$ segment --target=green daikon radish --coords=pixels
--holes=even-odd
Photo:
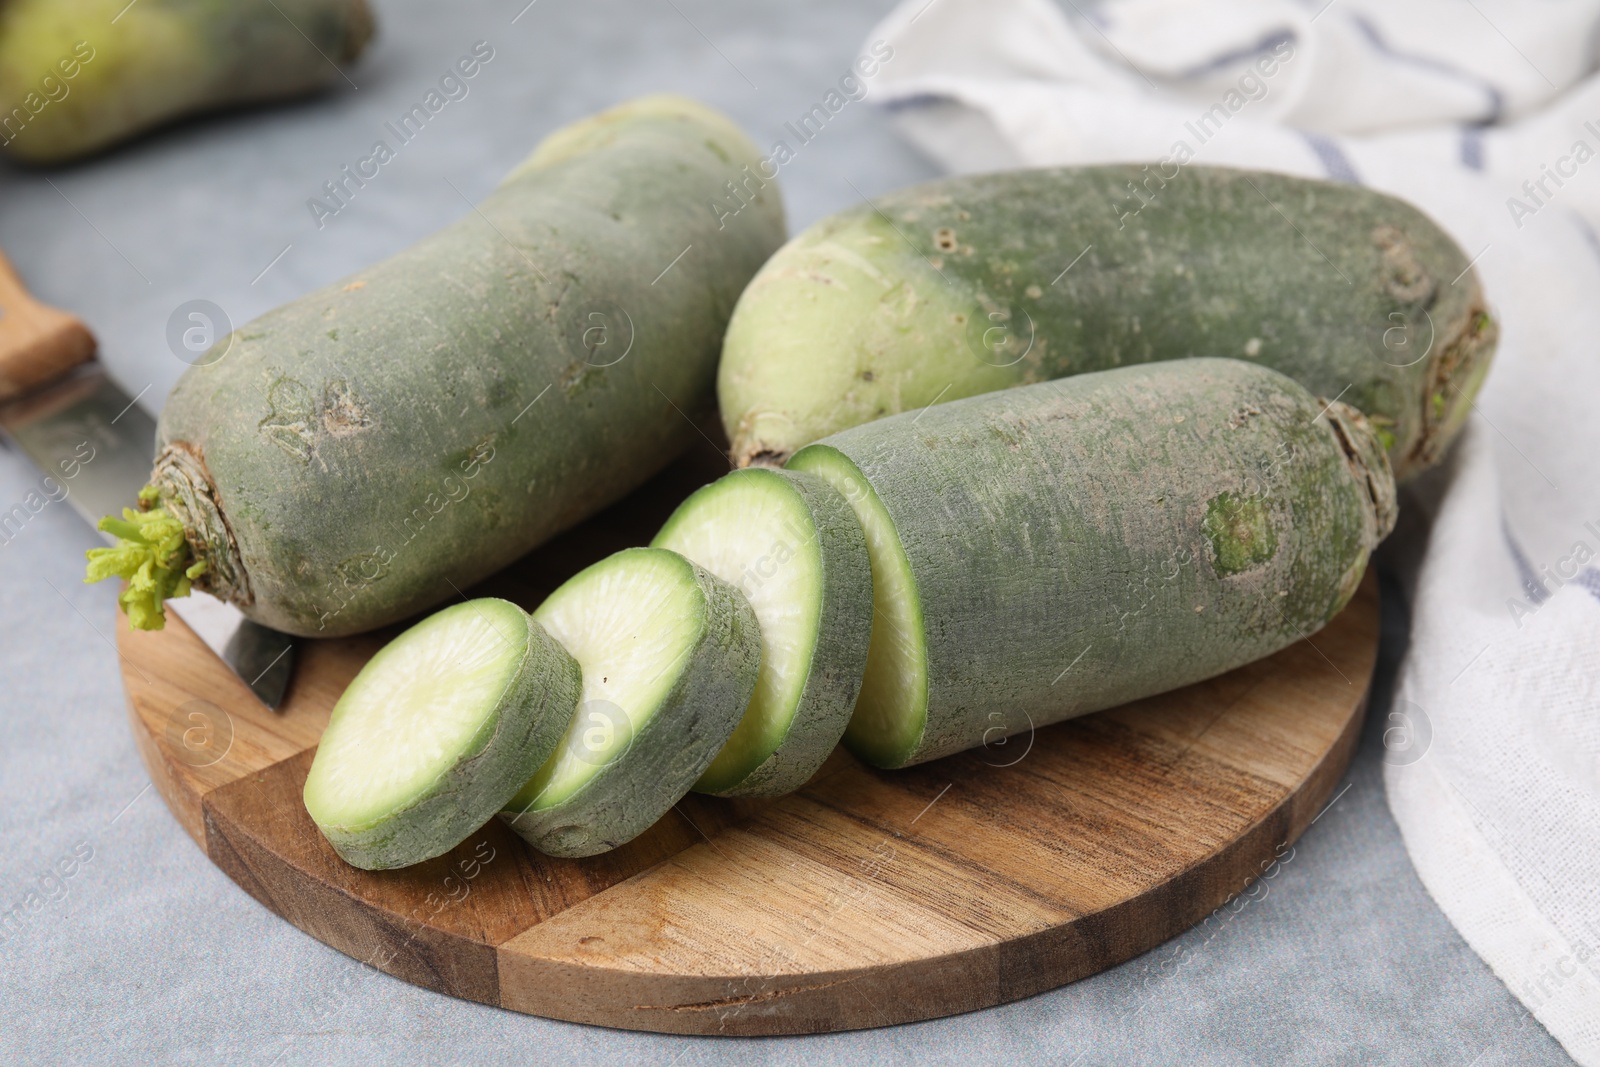
[[[825,477],[851,501],[867,535],[876,605],[867,672],[844,743],[877,766],[899,768],[1015,733],[1199,681],[1270,654],[1318,630],[1344,606],[1359,584],[1371,551],[1394,524],[1395,490],[1382,446],[1364,416],[1343,404],[1320,401],[1282,374],[1243,361],[1195,359],[1129,367],[992,393],[858,426],[800,450],[789,465]]]
[[[685,414],[710,404],[722,331],[739,291],[783,237],[782,211],[775,189],[766,190],[722,230],[704,203],[759,153],[729,120],[693,101],[648,96],[557,130],[483,202],[450,227],[368,270],[269,313],[230,335],[180,379],[161,414],[149,506],[182,523],[181,553],[165,553],[166,535],[97,551],[94,575],[130,578],[129,620],[159,627],[161,602],[189,581],[268,626],[299,635],[340,636],[396,621],[445,600],[640,485],[699,435]]]
[[[359,57],[374,32],[373,16],[365,0],[7,0],[0,4],[0,148],[19,160],[47,165],[76,159],[182,117],[223,108],[301,96],[331,85],[345,86],[341,68]]]
[[[737,463],[777,463],[811,441],[870,420],[1008,387],[1125,365],[1192,357],[1243,357],[1291,376],[1316,395],[1341,398],[1368,415],[1401,479],[1435,462],[1459,430],[1490,364],[1498,334],[1467,253],[1417,208],[1371,189],[1260,172],[1193,165],[1166,179],[1148,167],[1122,165],[1030,170],[949,178],[901,190],[825,219],[797,236],[768,261],[743,294],[729,326],[717,383],[723,418]]]

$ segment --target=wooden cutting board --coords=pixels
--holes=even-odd
[[[1196,686],[1013,738],[1007,742],[895,773],[868,769],[840,750],[801,792],[775,800],[734,802],[690,795],[646,834],[610,854],[577,861],[541,857],[495,821],[446,856],[402,871],[367,873],[342,863],[314,828],[299,797],[329,709],[361,665],[396,630],[350,639],[304,642],[288,696],[279,712],[269,711],[174,617],[163,632],[135,633],[117,623],[133,734],[156,787],[206,855],[262,904],[321,941],[405,980],[457,996],[552,1018],[668,1033],[749,1035],[824,1032],[926,1019],[1009,1002],[1092,974],[1144,952],[1201,920],[1256,878],[1321,813],[1352,755],[1377,651],[1376,582],[1370,574],[1351,606],[1323,631],[1268,659]],[[472,590],[532,606],[574,571],[622,546],[643,543],[690,490],[722,472],[710,444],[619,505]]]

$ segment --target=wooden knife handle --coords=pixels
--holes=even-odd
[[[10,262],[0,252],[0,400],[9,399],[27,392],[91,359],[96,351],[96,340],[87,327],[76,317],[38,302],[25,289]]]

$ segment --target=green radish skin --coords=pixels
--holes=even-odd
[[[674,552],[656,548],[626,549],[580,572],[552,594],[533,616],[575,656],[583,672],[582,703],[556,751],[523,786],[500,813],[509,826],[540,852],[561,857],[586,857],[616,848],[648,829],[688,792],[734,732],[756,686],[762,643],[753,608],[738,590]]]
[[[196,584],[274,629],[299,635],[338,636],[388,624],[444,600],[632,490],[699,436],[687,414],[710,404],[722,330],[740,289],[783,238],[783,220],[775,189],[768,189],[722,231],[703,202],[759,153],[728,119],[686,99],[650,96],[558,130],[488,198],[458,222],[383,263],[263,316],[221,342],[223,356],[185,371],[161,414],[154,482],[162,507],[182,521],[204,575]]]
[[[756,689],[736,731],[694,786],[695,791],[722,796],[778,796],[798,789],[817,772],[839,741],[849,721],[865,668],[872,622],[872,576],[864,535],[850,503],[825,480],[802,472],[754,468],[734,472],[691,495],[666,522],[651,545],[676,551],[737,588],[753,606],[762,637],[761,669]]]
[[[1194,165],[1165,182],[1147,167],[1115,166],[1033,170],[952,178],[906,189],[824,220],[797,236],[769,261],[745,291],[729,326],[717,389],[736,464],[777,463],[808,442],[874,419],[994,390],[1119,366],[1195,356],[1246,358],[1285,373],[1319,396],[1340,397],[1369,416],[1402,480],[1433,463],[1457,434],[1489,365],[1498,333],[1467,257],[1436,224],[1408,204],[1368,189],[1279,175]]]
[[[80,158],[183,116],[228,107],[303,95],[342,81],[339,68],[359,57],[374,32],[373,18],[365,0],[140,0],[11,0],[0,4],[0,145],[13,158],[34,164],[56,164]]]
[[[824,476],[852,501],[868,537],[877,602],[867,673],[844,743],[865,761],[881,767],[903,767],[1201,680],[1270,654],[1318,630],[1346,604],[1360,582],[1369,554],[1395,522],[1395,489],[1383,449],[1367,421],[1353,407],[1320,401],[1284,375],[1243,361],[1194,359],[1092,373],[958,401],[856,427],[800,450],[789,466]]]
[[[401,634],[363,667],[334,708],[303,789],[305,807],[338,854],[357,868],[380,870],[407,866],[448,852],[495,815],[556,746],[573,719],[582,685],[579,666],[557,641],[515,604],[485,597],[443,609]]]

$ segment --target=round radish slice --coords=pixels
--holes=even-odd
[[[551,753],[573,718],[582,684],[578,663],[522,609],[504,600],[484,598],[448,607],[416,624],[384,647],[362,668],[336,704],[313,761],[302,795],[308,812],[337,852],[352,865],[373,871],[405,866],[446,853],[491,818]]]
[[[798,789],[817,771],[846,730],[865,671],[873,617],[872,574],[863,530],[849,502],[823,478],[807,473],[750,467],[730,474],[690,496],[664,525],[652,544],[677,551],[738,588],[748,598],[759,623],[762,642],[760,677],[737,730],[694,786],[697,791],[727,796],[774,796]]]
[[[572,654],[583,670],[582,702],[558,749],[507,805],[502,817],[535,848],[552,855],[575,857],[597,854],[624,843],[646,830],[689,790],[734,731],[757,683],[761,643],[757,620],[747,600],[735,588],[676,553],[658,548],[627,549],[587,568],[558,588],[533,615]]]

